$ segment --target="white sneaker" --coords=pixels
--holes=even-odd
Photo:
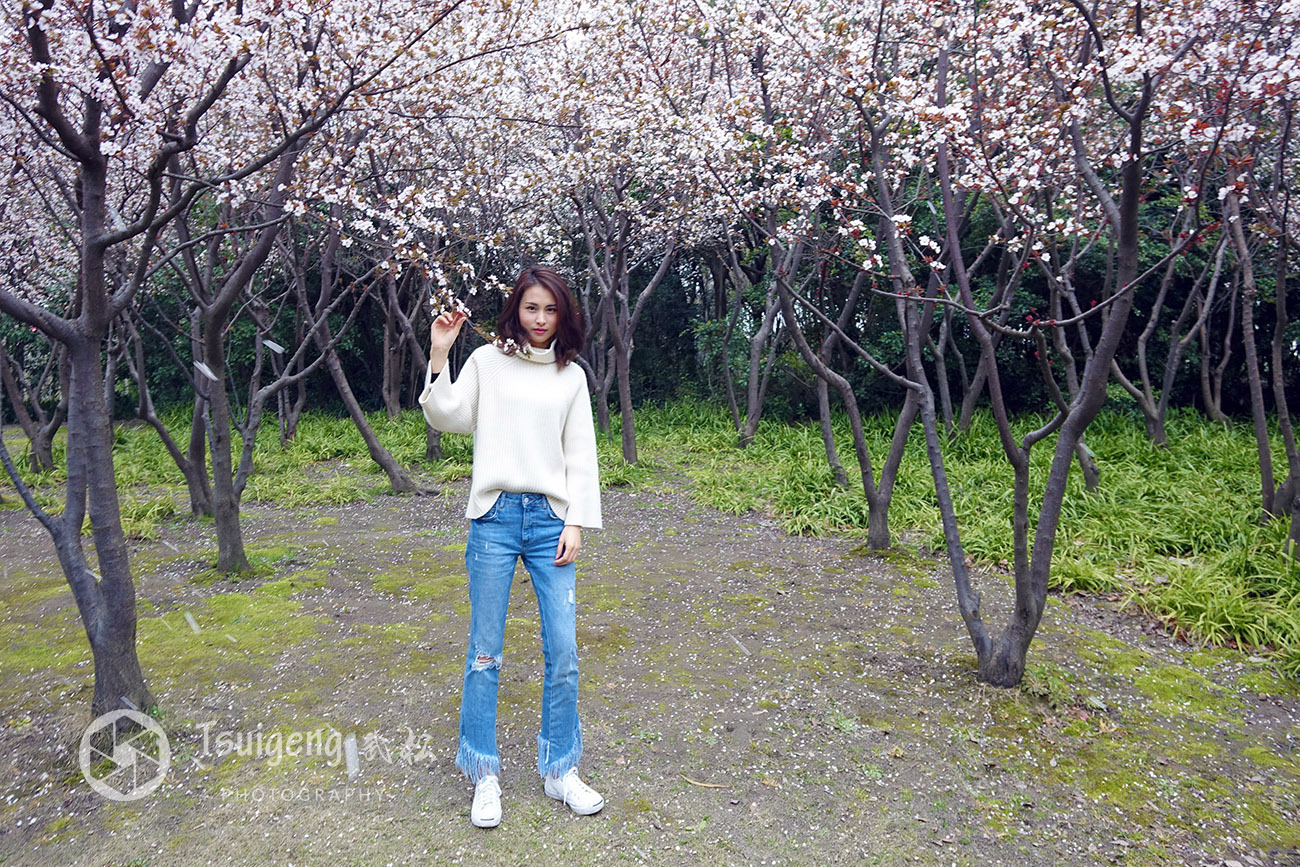
[[[554,799],[562,801],[577,815],[591,815],[600,811],[604,805],[603,797],[579,778],[575,767],[562,777],[546,776],[544,784],[545,794]]]
[[[498,779],[495,775],[489,775],[477,782],[471,813],[471,821],[473,825],[482,828],[488,828],[495,827],[500,824],[502,815],[500,796],[501,791]]]

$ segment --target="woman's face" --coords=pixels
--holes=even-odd
[[[528,335],[530,343],[533,347],[541,349],[548,347],[556,334],[558,318],[557,303],[552,293],[544,287],[535,284],[525,289],[521,300],[518,314],[521,325]]]

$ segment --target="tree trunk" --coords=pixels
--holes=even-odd
[[[1138,375],[1137,383],[1130,381],[1122,371],[1117,357],[1112,365],[1117,379],[1123,388],[1133,396],[1143,416],[1147,436],[1156,447],[1163,449],[1168,447],[1164,409],[1168,404],[1155,394],[1146,352],[1150,339],[1158,332],[1167,298],[1174,285],[1179,260],[1171,255],[1146,322],[1136,341],[1135,361]],[[1195,290],[1188,292],[1176,320],[1167,335],[1171,349],[1178,345],[1182,329],[1192,305]],[[1192,216],[1189,212],[1184,218],[1179,236],[1183,237],[1192,227]],[[1171,238],[1171,248],[1177,243]],[[1167,361],[1171,356],[1167,352]]]
[[[51,438],[42,437],[40,427],[32,418],[26,407],[26,400],[15,379],[10,365],[12,361],[5,351],[4,343],[0,340],[0,377],[5,391],[8,395],[19,424],[29,442],[29,463],[32,471],[36,473],[46,472],[54,468]]]
[[[600,325],[594,329],[593,339],[589,343],[588,349],[592,363],[592,375],[595,384],[594,393],[596,400],[596,422],[599,431],[607,436],[610,432],[610,423],[611,417],[608,396],[613,383],[614,369],[612,358],[612,348],[608,346],[608,319],[604,311],[604,306],[613,302],[602,298],[602,303],[597,306],[596,315],[600,316]]]
[[[1199,334],[1200,347],[1199,370],[1199,381],[1204,412],[1209,420],[1219,423],[1223,423],[1228,420],[1222,411],[1219,395],[1213,387],[1211,374],[1212,364],[1210,329],[1210,324],[1207,319],[1202,325]]]
[[[318,344],[327,355],[325,365],[350,416],[364,440],[371,458],[380,466],[388,477],[392,491],[396,493],[415,493],[421,490],[377,438],[351,389],[336,353],[329,345],[328,324],[323,324],[314,334]]]
[[[624,353],[617,353],[616,368],[620,409],[622,455],[627,464],[635,464],[638,460],[635,432],[635,420],[631,393],[629,363]]]
[[[404,358],[404,339],[398,328],[398,317],[394,306],[397,302],[396,293],[392,285],[395,281],[391,274],[384,278],[386,285],[385,322],[383,336],[382,398],[389,418],[394,419],[400,415],[401,409],[400,398],[405,369]]]
[[[1239,270],[1233,280],[1229,291],[1228,310],[1228,319],[1222,339],[1222,349],[1218,363],[1209,371],[1205,366],[1211,357],[1208,347],[1209,343],[1209,335],[1208,322],[1203,335],[1203,364],[1202,371],[1203,387],[1207,414],[1212,421],[1226,424],[1229,420],[1222,409],[1223,383],[1232,353],[1232,340],[1236,330],[1235,319],[1237,311],[1240,282]]]
[[[205,517],[214,515],[211,489],[207,475],[207,453],[206,433],[209,423],[208,404],[196,391],[191,417],[191,433],[186,454],[186,462],[193,472],[185,474],[190,502],[191,514],[196,517]]]
[[[888,496],[882,497],[876,484],[864,432],[861,414],[851,385],[847,379],[829,367],[810,346],[794,313],[793,292],[789,284],[789,276],[797,270],[803,253],[802,244],[797,243],[790,251],[781,256],[782,263],[774,268],[774,282],[787,331],[804,360],[820,378],[836,388],[848,416],[868,510],[868,548],[875,550],[888,549],[891,539],[888,522]]]
[[[945,305],[942,312],[939,339],[934,349],[935,378],[938,388],[945,433],[951,434],[955,428],[953,408],[950,393],[946,360],[946,351],[950,342],[952,308]]]
[[[1187,348],[1200,333],[1211,304],[1216,295],[1226,249],[1226,237],[1216,245],[1216,252],[1212,259],[1201,271],[1173,328],[1175,334],[1184,333],[1177,341],[1171,341],[1167,354],[1157,409],[1157,413],[1163,425],[1174,388],[1175,378]],[[1183,332],[1184,323],[1194,309],[1199,311],[1192,324]],[[1203,291],[1203,284],[1208,280],[1208,291]]]
[[[442,447],[442,438],[443,432],[434,428],[426,423],[426,441],[425,460],[428,462],[440,462],[444,460],[444,453]]]
[[[215,381],[202,382],[210,409],[208,431],[212,471],[212,502],[218,549],[216,569],[224,573],[248,572],[251,568],[245,552],[240,523],[240,496],[235,486],[229,401],[224,386],[226,376],[223,340],[225,315],[222,311],[218,317],[204,315],[204,361],[215,377]]]
[[[834,438],[829,397],[829,389],[825,379],[817,377],[817,392],[821,430],[828,463],[831,469],[835,484],[845,489],[848,485],[847,474],[839,458]]]
[[[745,423],[739,434],[738,444],[743,449],[753,442],[759,425],[764,401],[767,378],[763,362],[766,348],[773,332],[776,314],[779,307],[775,287],[769,290],[766,301],[763,318],[757,332],[750,338],[748,376],[746,386],[746,404]]]
[[[1124,145],[1128,156],[1120,170],[1120,195],[1117,203],[1090,163],[1077,121],[1069,126],[1076,166],[1109,218],[1115,237],[1116,261],[1113,297],[1097,342],[1084,369],[1078,398],[1046,425],[1016,441],[1006,412],[992,336],[980,317],[963,257],[952,182],[953,160],[946,142],[939,142],[936,165],[952,279],[956,282],[971,332],[977,339],[1002,449],[1014,471],[1013,533],[1015,546],[1015,603],[1011,617],[994,643],[978,616],[978,599],[965,584],[967,573],[954,519],[950,529],[945,481],[937,440],[937,424],[928,388],[923,390],[921,408],[936,489],[940,499],[951,564],[958,584],[958,601],[977,655],[978,679],[1003,688],[1018,684],[1023,675],[1026,655],[1045,608],[1048,577],[1069,473],[1084,433],[1104,404],[1113,361],[1132,308],[1139,263],[1139,206],[1143,189],[1142,154],[1143,123],[1152,95],[1152,83],[1145,79],[1133,110],[1123,116],[1127,133]],[[1031,445],[1055,431],[1057,438],[1045,488],[1039,506],[1032,550],[1029,545],[1028,470]],[[943,109],[950,49],[941,42],[937,66],[936,105]],[[910,334],[907,343],[913,378],[923,382],[924,371],[920,361],[920,335]]]
[[[71,363],[68,448],[69,495],[62,521],[64,534],[55,540],[60,560],[76,594],[81,590],[78,606],[92,651],[95,676],[92,713],[96,715],[125,707],[150,709],[156,703],[144,680],[136,651],[136,617],[135,594],[118,501],[112,450],[114,440],[110,416],[103,400],[103,385],[98,340],[87,339],[70,347]],[[88,508],[99,571],[98,581],[88,571],[80,535],[83,502]]]
[[[741,281],[743,274],[737,265],[733,271],[737,276],[735,283],[735,302],[728,317],[727,324],[722,337],[720,352],[720,360],[721,374],[734,428],[738,433],[743,428],[735,391],[734,379],[731,368],[730,342],[743,304],[743,287]]]
[[[212,504],[207,481],[201,432],[204,428],[201,412],[196,411],[193,415],[192,433],[199,432],[197,453],[198,461],[189,460],[181,452],[174,438],[156,414],[148,384],[146,362],[143,343],[133,321],[124,318],[124,330],[129,341],[125,348],[124,358],[129,372],[137,384],[138,404],[137,415],[156,431],[165,448],[182,473],[186,481],[190,502],[191,513],[196,516],[212,514]],[[196,393],[196,409],[201,400]]]
[[[1253,425],[1255,434],[1260,471],[1262,515],[1275,514],[1274,499],[1276,488],[1262,382],[1255,336],[1254,308],[1257,297],[1257,289],[1253,269],[1252,255],[1241,227],[1241,217],[1237,191],[1230,188],[1224,200],[1224,210],[1235,245],[1242,278],[1241,304],[1242,334]]]
[[[629,362],[630,350],[615,318],[615,308],[612,303],[606,307],[609,326],[609,333],[613,344],[612,349],[614,369],[617,382],[620,408],[622,456],[628,464],[635,464],[637,459],[634,416],[631,397]]]
[[[1139,387],[1126,377],[1116,360],[1112,364],[1112,372],[1116,380],[1133,399],[1142,414],[1146,436],[1156,448],[1167,449],[1168,443],[1164,427],[1164,418],[1158,411],[1158,406],[1147,384]],[[1143,375],[1146,376],[1144,360],[1142,361]]]
[[[69,364],[65,345],[53,343],[50,357],[41,376],[34,386],[30,385],[20,369],[10,369],[10,376],[16,375],[17,390],[14,398],[15,406],[22,405],[25,395],[35,415],[32,435],[30,441],[29,466],[33,472],[43,472],[54,468],[53,439],[66,420],[69,389]],[[53,412],[47,414],[43,409],[40,401],[44,383],[52,368],[55,372],[59,382],[58,393],[59,399]]]
[[[306,403],[306,378],[300,378],[293,387],[295,393],[290,398],[288,388],[277,393],[278,417],[281,449],[285,448],[296,435],[297,426]],[[295,314],[294,325],[294,346],[300,345],[305,338],[302,315],[300,311]]]
[[[1275,323],[1271,346],[1271,380],[1279,432],[1282,438],[1288,466],[1288,478],[1300,484],[1300,458],[1286,395],[1284,361],[1290,355],[1287,334],[1289,322],[1287,303],[1287,264],[1289,244],[1280,242],[1275,257]],[[1284,502],[1280,494],[1275,495],[1273,512],[1278,515],[1290,514],[1291,518],[1287,547],[1292,556],[1300,556],[1300,537],[1297,533],[1296,506],[1297,491],[1291,490]]]
[[[144,680],[136,651],[136,613],[134,588],[118,502],[112,450],[114,440],[110,417],[104,402],[104,378],[101,366],[101,343],[108,312],[103,276],[103,250],[86,242],[81,252],[82,307],[75,321],[37,315],[0,288],[0,305],[4,311],[58,339],[66,349],[67,379],[62,390],[68,407],[67,475],[63,513],[53,518],[40,507],[22,480],[0,438],[0,459],[23,500],[50,534],[91,646],[95,681],[90,710],[94,716],[119,708],[153,709],[155,701]],[[84,205],[82,216],[83,237],[100,237],[104,207],[102,166],[90,165],[79,178]],[[87,562],[80,529],[88,513],[99,571],[97,575]]]
[[[1037,356],[1040,373],[1059,412],[1063,415],[1070,413],[1070,404],[1061,393],[1054,377],[1052,367],[1048,362],[1048,341],[1041,330],[1035,333],[1035,339],[1038,347]],[[1100,483],[1100,471],[1093,454],[1081,438],[1075,449],[1075,453],[1085,484],[1085,490],[1094,491]],[[1078,395],[1079,383],[1075,377],[1067,376],[1067,384],[1072,400]],[[1073,365],[1072,358],[1067,364]],[[1073,369],[1067,366],[1067,370]]]
[[[38,472],[54,468],[53,447],[53,439],[62,425],[67,414],[66,397],[64,397],[52,415],[49,423],[38,427],[35,438],[31,442],[31,453],[30,464],[33,470]]]
[[[91,712],[97,715],[126,705],[149,710],[156,703],[144,680],[136,652],[136,614],[134,586],[122,527],[112,451],[114,440],[110,412],[104,401],[104,377],[101,365],[102,342],[112,318],[109,292],[105,284],[105,248],[98,243],[103,236],[107,206],[105,163],[99,158],[81,163],[79,183],[82,204],[80,270],[82,304],[72,339],[67,342],[69,364],[67,490],[61,532],[54,538],[65,573],[74,592],[92,651],[96,678]],[[80,534],[83,516],[88,511],[99,570],[98,579],[86,569]]]
[[[609,402],[609,393],[613,382],[614,366],[609,364],[604,376],[600,380],[595,394],[596,398],[596,412],[598,429],[608,437],[611,429],[611,414]]]
[[[108,441],[108,449],[90,447],[91,428],[103,428],[108,413],[78,404],[74,426],[69,427],[69,475],[65,511],[58,517],[51,517],[41,508],[23,482],[0,437],[0,459],[24,502],[50,533],[59,560],[76,601],[92,653],[95,683],[91,706],[93,717],[115,709],[131,708],[150,711],[156,703],[145,682],[135,649],[136,619],[133,588],[119,521],[116,536],[101,524],[113,510],[105,503],[95,503],[95,514],[101,525],[96,532],[97,549],[108,555],[99,564],[103,576],[96,576],[87,562],[80,532],[88,491],[115,494],[111,456],[111,429],[97,431],[99,437]],[[103,460],[107,461],[98,466],[89,465],[90,460]],[[103,395],[92,374],[92,386]],[[79,353],[82,360],[90,361],[85,352]],[[107,547],[98,548],[101,539]]]
[[[304,314],[312,338],[323,355],[325,365],[340,397],[366,445],[371,458],[386,473],[393,493],[417,493],[421,490],[380,442],[370,426],[349,384],[335,350],[335,343],[328,320],[337,275],[335,258],[339,242],[337,229],[331,231],[329,239],[321,253],[320,270],[320,291],[314,312],[306,294],[305,270],[298,266],[295,280],[299,295],[299,308]],[[331,213],[337,218],[339,214],[338,206],[332,206]],[[357,300],[357,306],[365,302],[363,297]]]
[[[1077,444],[1075,450],[1077,460],[1084,479],[1085,490],[1090,491],[1096,490],[1100,482],[1100,471],[1093,454],[1082,438]]]
[[[115,401],[117,368],[122,352],[122,345],[116,322],[110,325],[104,354],[105,360],[103,371],[104,384],[103,382],[104,403],[111,423],[115,413]]]

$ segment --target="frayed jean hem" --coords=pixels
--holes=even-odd
[[[577,767],[583,751],[580,734],[575,733],[574,743],[571,749],[562,755],[555,755],[550,742],[539,734],[538,741],[538,774],[543,777],[562,777],[572,769]]]
[[[460,769],[470,781],[476,784],[487,776],[495,776],[500,777],[500,757],[476,752],[462,741],[458,750],[455,761],[456,767]]]

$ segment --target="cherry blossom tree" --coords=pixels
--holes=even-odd
[[[1165,7],[1155,12],[1124,3],[1086,7],[1078,3],[1049,13],[1013,2],[945,20],[936,31],[938,54],[931,116],[938,133],[935,151],[952,282],[988,371],[988,384],[1001,444],[1014,473],[1014,565],[1016,603],[1010,620],[996,638],[981,620],[978,595],[972,590],[939,451],[936,424],[924,407],[922,413],[962,615],[976,649],[981,679],[997,685],[1013,685],[1022,677],[1025,655],[1042,615],[1055,540],[1070,469],[1082,436],[1104,402],[1106,385],[1140,285],[1156,268],[1141,269],[1139,252],[1143,196],[1154,174],[1155,152],[1176,142],[1165,120],[1164,101],[1179,93],[1195,50],[1213,41],[1224,9],[1209,12],[1193,6]],[[1072,319],[1101,319],[1075,392],[1044,425],[1017,440],[1010,425],[992,341],[989,312],[976,301],[960,242],[958,189],[979,189],[1015,216],[1019,237],[1043,263],[1044,238],[1054,234],[1086,234],[1087,227],[1054,219],[1037,207],[1031,193],[1050,187],[1064,200],[1083,203],[1112,237],[1115,259],[1113,283],[1092,313],[1077,313]],[[1030,519],[1029,452],[1036,443],[1055,435],[1054,451],[1035,520]],[[1198,227],[1175,212],[1173,220],[1187,227],[1169,256],[1181,255]],[[1048,347],[1038,328],[1066,323],[1030,321],[1028,330],[1043,357]],[[957,87],[956,47],[974,61],[961,65],[963,89]],[[1004,141],[990,146],[988,139],[994,133]]]
[[[3,179],[10,214],[0,248],[10,281],[0,289],[0,310],[61,344],[68,358],[68,475],[63,513],[54,517],[42,510],[10,464],[10,473],[29,507],[50,532],[85,625],[95,662],[94,713],[125,706],[143,708],[154,704],[136,658],[134,588],[122,529],[113,472],[111,420],[105,401],[101,346],[114,320],[126,311],[149,277],[169,225],[207,195],[239,205],[265,188],[272,208],[282,207],[294,152],[347,106],[374,100],[386,89],[384,77],[460,4],[410,3],[378,10],[339,2],[318,2],[287,8],[278,3],[140,4],[124,7],[99,2],[46,1],[6,7],[11,46],[0,58],[0,137],[16,168]],[[80,529],[88,513],[99,571],[92,570],[82,546]],[[249,279],[252,263],[227,275],[235,284]],[[67,312],[51,305],[62,292],[73,299]],[[53,225],[58,243],[46,243]]]
[[[981,679],[1004,686],[1017,683],[1043,609],[1057,527],[1072,463],[1079,462],[1090,486],[1098,480],[1082,436],[1101,406],[1140,288],[1158,282],[1194,248],[1216,250],[1212,224],[1196,207],[1206,187],[1206,155],[1186,147],[1187,100],[1226,67],[1204,73],[1206,57],[1239,54],[1259,31],[1259,11],[1227,1],[1207,10],[1190,3],[1152,11],[1139,4],[1070,5],[1049,9],[1009,1],[973,10],[935,3],[858,5],[838,16],[818,10],[764,4],[711,6],[700,13],[716,30],[741,19],[748,27],[725,30],[734,47],[743,31],[753,40],[736,50],[763,85],[730,104],[732,128],[744,130],[758,165],[776,180],[747,191],[739,215],[767,214],[784,327],[790,329],[806,362],[828,382],[851,394],[800,332],[814,321],[849,347],[852,317],[819,310],[799,289],[824,255],[882,273],[872,291],[895,299],[906,351],[905,374],[859,353],[907,393],[900,423],[914,400],[925,434],[961,611],[975,646]],[[938,348],[958,339],[974,341],[981,361],[966,397],[967,413],[985,388],[1012,476],[1016,603],[1010,623],[996,636],[982,621],[944,468],[934,377],[943,375]],[[1042,426],[1023,437],[1013,435],[999,342],[1032,348],[1055,409]],[[1054,456],[1031,522],[1029,454],[1035,443],[1054,440]],[[1077,267],[1099,243],[1111,253],[1106,285],[1081,287]],[[1048,314],[1031,313],[1022,325],[1008,315],[1032,276],[1034,294],[1046,287]],[[1164,215],[1146,205],[1148,191],[1158,185],[1179,191]],[[1182,321],[1204,322],[1205,295],[1179,306]],[[971,234],[976,208],[992,216],[992,231],[982,237]],[[1162,236],[1166,241],[1154,264],[1142,258],[1142,243]],[[1224,136],[1228,122],[1205,116],[1199,134]],[[830,241],[829,226],[863,246],[854,254]],[[1199,266],[1200,283],[1214,287],[1214,256]],[[836,101],[845,111],[817,111]]]
[[[549,132],[531,152],[537,161],[539,207],[518,212],[525,218],[543,208],[554,224],[550,239],[532,230],[532,248],[547,258],[565,258],[570,235],[575,239],[589,334],[588,358],[604,419],[610,382],[618,384],[623,458],[633,464],[637,458],[630,372],[637,325],[648,302],[673,265],[676,251],[717,233],[716,195],[709,195],[710,183],[692,126],[701,103],[700,82],[707,82],[705,63],[682,36],[687,8],[674,3],[634,3],[592,7],[590,26],[527,57],[521,90],[535,106],[533,129]],[[622,43],[619,51],[608,50],[614,40]]]
[[[780,323],[806,364],[838,394],[848,415],[867,505],[869,546],[889,547],[888,506],[916,409],[917,384],[877,357],[850,334],[872,326],[859,303],[870,286],[891,282],[876,246],[878,224],[895,226],[892,200],[881,203],[875,186],[873,157],[889,160],[886,139],[872,130],[884,131],[888,123],[876,98],[864,98],[859,82],[874,90],[894,74],[889,61],[873,65],[864,61],[884,46],[893,20],[860,7],[836,16],[810,9],[761,5],[731,7],[732,20],[710,10],[709,27],[728,33],[725,41],[733,58],[726,99],[716,110],[720,133],[734,138],[725,161],[747,166],[748,176],[726,171],[721,162],[715,164],[716,179],[732,192],[739,217],[757,230],[769,246],[774,308],[780,311]],[[862,414],[852,382],[828,362],[838,344],[904,393],[891,445],[878,478],[866,445]],[[857,273],[835,310],[823,311],[805,295],[806,288],[824,279],[832,267],[846,266]],[[909,288],[914,282],[907,261],[894,276]],[[838,464],[831,437],[825,435],[830,466]],[[815,348],[805,331],[824,335]],[[824,435],[827,431],[827,401],[822,401]],[[751,399],[749,416],[752,430],[756,416]]]
[[[1271,4],[1242,15],[1238,29],[1228,32],[1200,66],[1203,117],[1180,118],[1184,138],[1205,155],[1209,177],[1216,179],[1226,244],[1236,264],[1241,334],[1251,412],[1260,463],[1261,505],[1265,519],[1290,513],[1289,544],[1293,552],[1300,552],[1300,520],[1296,508],[1300,485],[1300,459],[1285,387],[1286,368],[1295,355],[1289,331],[1290,259],[1300,233],[1300,223],[1290,198],[1297,174],[1294,109],[1300,94],[1300,67],[1295,58],[1294,37],[1300,13],[1292,3]],[[1267,397],[1272,399],[1277,432],[1287,464],[1286,477],[1278,484],[1273,465],[1273,436],[1267,417]],[[1273,322],[1268,355],[1262,359],[1257,345],[1261,337],[1256,317],[1267,304],[1270,289]],[[1264,364],[1268,370],[1266,394]]]

